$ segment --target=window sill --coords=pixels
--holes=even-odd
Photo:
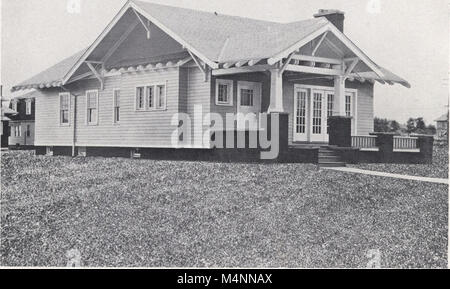
[[[139,113],[143,112],[156,112],[163,111],[167,111],[167,108],[162,109],[162,108],[160,109],[150,109],[140,110],[136,110],[134,111]]]
[[[215,105],[218,106],[224,106],[233,107],[233,103],[224,103],[216,102]]]

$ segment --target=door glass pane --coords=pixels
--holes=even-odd
[[[253,99],[254,93],[252,89],[241,89],[241,106],[253,106]]]
[[[352,111],[351,107],[352,105],[351,103],[352,95],[346,95],[345,102],[345,107],[346,115],[347,117],[351,117],[352,115]]]
[[[333,116],[334,102],[334,94],[328,93],[327,96],[327,116],[329,117]],[[327,122],[327,133],[329,133],[329,126]]]
[[[320,93],[314,93],[313,98],[313,116],[312,121],[313,119],[312,129],[312,133],[315,134],[321,134],[322,132],[322,94]]]
[[[306,132],[306,91],[302,91],[297,93],[297,105],[296,126],[296,132],[302,134]]]

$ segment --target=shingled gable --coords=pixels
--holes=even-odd
[[[343,53],[339,56],[348,58],[356,57],[361,60],[355,68],[354,76],[376,80],[382,83],[399,83],[405,86],[411,87],[407,81],[374,63],[354,44],[342,33],[327,20],[323,18],[310,19],[286,24],[218,14],[130,0],[124,6],[90,47],[68,58],[30,79],[14,87],[13,90],[35,88],[45,88],[65,85],[78,72],[80,67],[89,57],[111,30],[130,9],[134,10],[140,21],[148,20],[183,46],[198,61],[214,70],[233,65],[242,62],[255,63],[259,62],[271,65],[288,57],[293,51],[297,51],[310,42],[322,37],[325,33],[341,45]]]

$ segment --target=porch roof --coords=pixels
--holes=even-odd
[[[146,19],[158,27],[182,45],[191,55],[195,55],[203,63],[214,69],[218,69],[228,65],[238,67],[243,64],[256,63],[268,63],[274,59],[282,61],[294,50],[302,51],[302,49],[308,51],[309,43],[318,42],[322,35],[317,33],[323,31],[327,33],[331,30],[323,46],[316,51],[318,56],[346,58],[358,56],[363,60],[353,69],[362,77],[369,79],[398,83],[410,87],[407,81],[374,63],[341,33],[333,29],[333,25],[324,18],[317,18],[289,23],[279,23],[213,13],[156,4],[133,0],[129,0],[113,20],[94,43],[89,47],[67,58],[39,74],[13,87],[13,91],[21,89],[58,87],[64,85],[74,75],[87,75],[90,71],[85,67],[79,68],[95,50],[95,56],[108,53],[109,45],[99,45],[107,37],[119,37],[123,35],[130,25],[128,21],[119,22],[122,18],[134,16],[130,11],[137,12],[136,16]],[[138,65],[150,60],[142,59],[126,60],[124,65]],[[120,26],[113,34],[111,30],[116,26]],[[333,48],[342,54],[332,52]]]

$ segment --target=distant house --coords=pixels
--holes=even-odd
[[[2,99],[1,110],[1,126],[0,130],[1,136],[1,148],[7,148],[8,146],[8,140],[10,135],[9,122],[11,121],[10,116],[17,114],[17,113],[8,107],[9,105],[9,101],[7,102],[8,101]]]
[[[10,147],[21,148],[30,148],[34,147],[35,131],[35,92],[31,92],[26,94],[12,99],[10,103],[10,109],[16,112],[16,114],[10,116],[9,126],[10,128],[10,134],[8,143]]]
[[[444,140],[448,141],[448,137],[449,137],[448,133],[449,123],[449,114],[447,111],[447,113],[443,115],[434,121],[437,123],[436,128],[436,135],[438,140]]]
[[[186,149],[184,155],[190,150],[203,151],[206,156],[214,147],[214,138],[204,140],[204,130],[211,126],[207,123],[200,124],[200,128],[191,122],[192,135],[189,139],[184,135],[174,139],[173,134],[179,125],[189,123],[176,118],[177,113],[183,113],[191,118],[209,119],[211,113],[222,115],[243,113],[254,116],[235,123],[234,131],[249,130],[262,114],[279,115],[283,122],[281,141],[291,146],[301,145],[315,149],[324,145],[356,146],[375,145],[374,137],[368,136],[373,131],[374,83],[410,85],[407,81],[375,63],[344,34],[344,13],[336,10],[321,10],[311,19],[288,23],[278,23],[179,8],[138,1],[128,1],[92,45],[41,73],[13,87],[13,91],[32,88],[36,89],[36,126],[35,145],[50,151],[57,150],[62,154],[83,155],[87,152],[117,152],[121,151]],[[308,158],[314,153],[298,150],[297,154]],[[336,143],[333,136],[340,140],[344,134],[344,143]],[[23,134],[13,138],[13,143],[23,138]]]

